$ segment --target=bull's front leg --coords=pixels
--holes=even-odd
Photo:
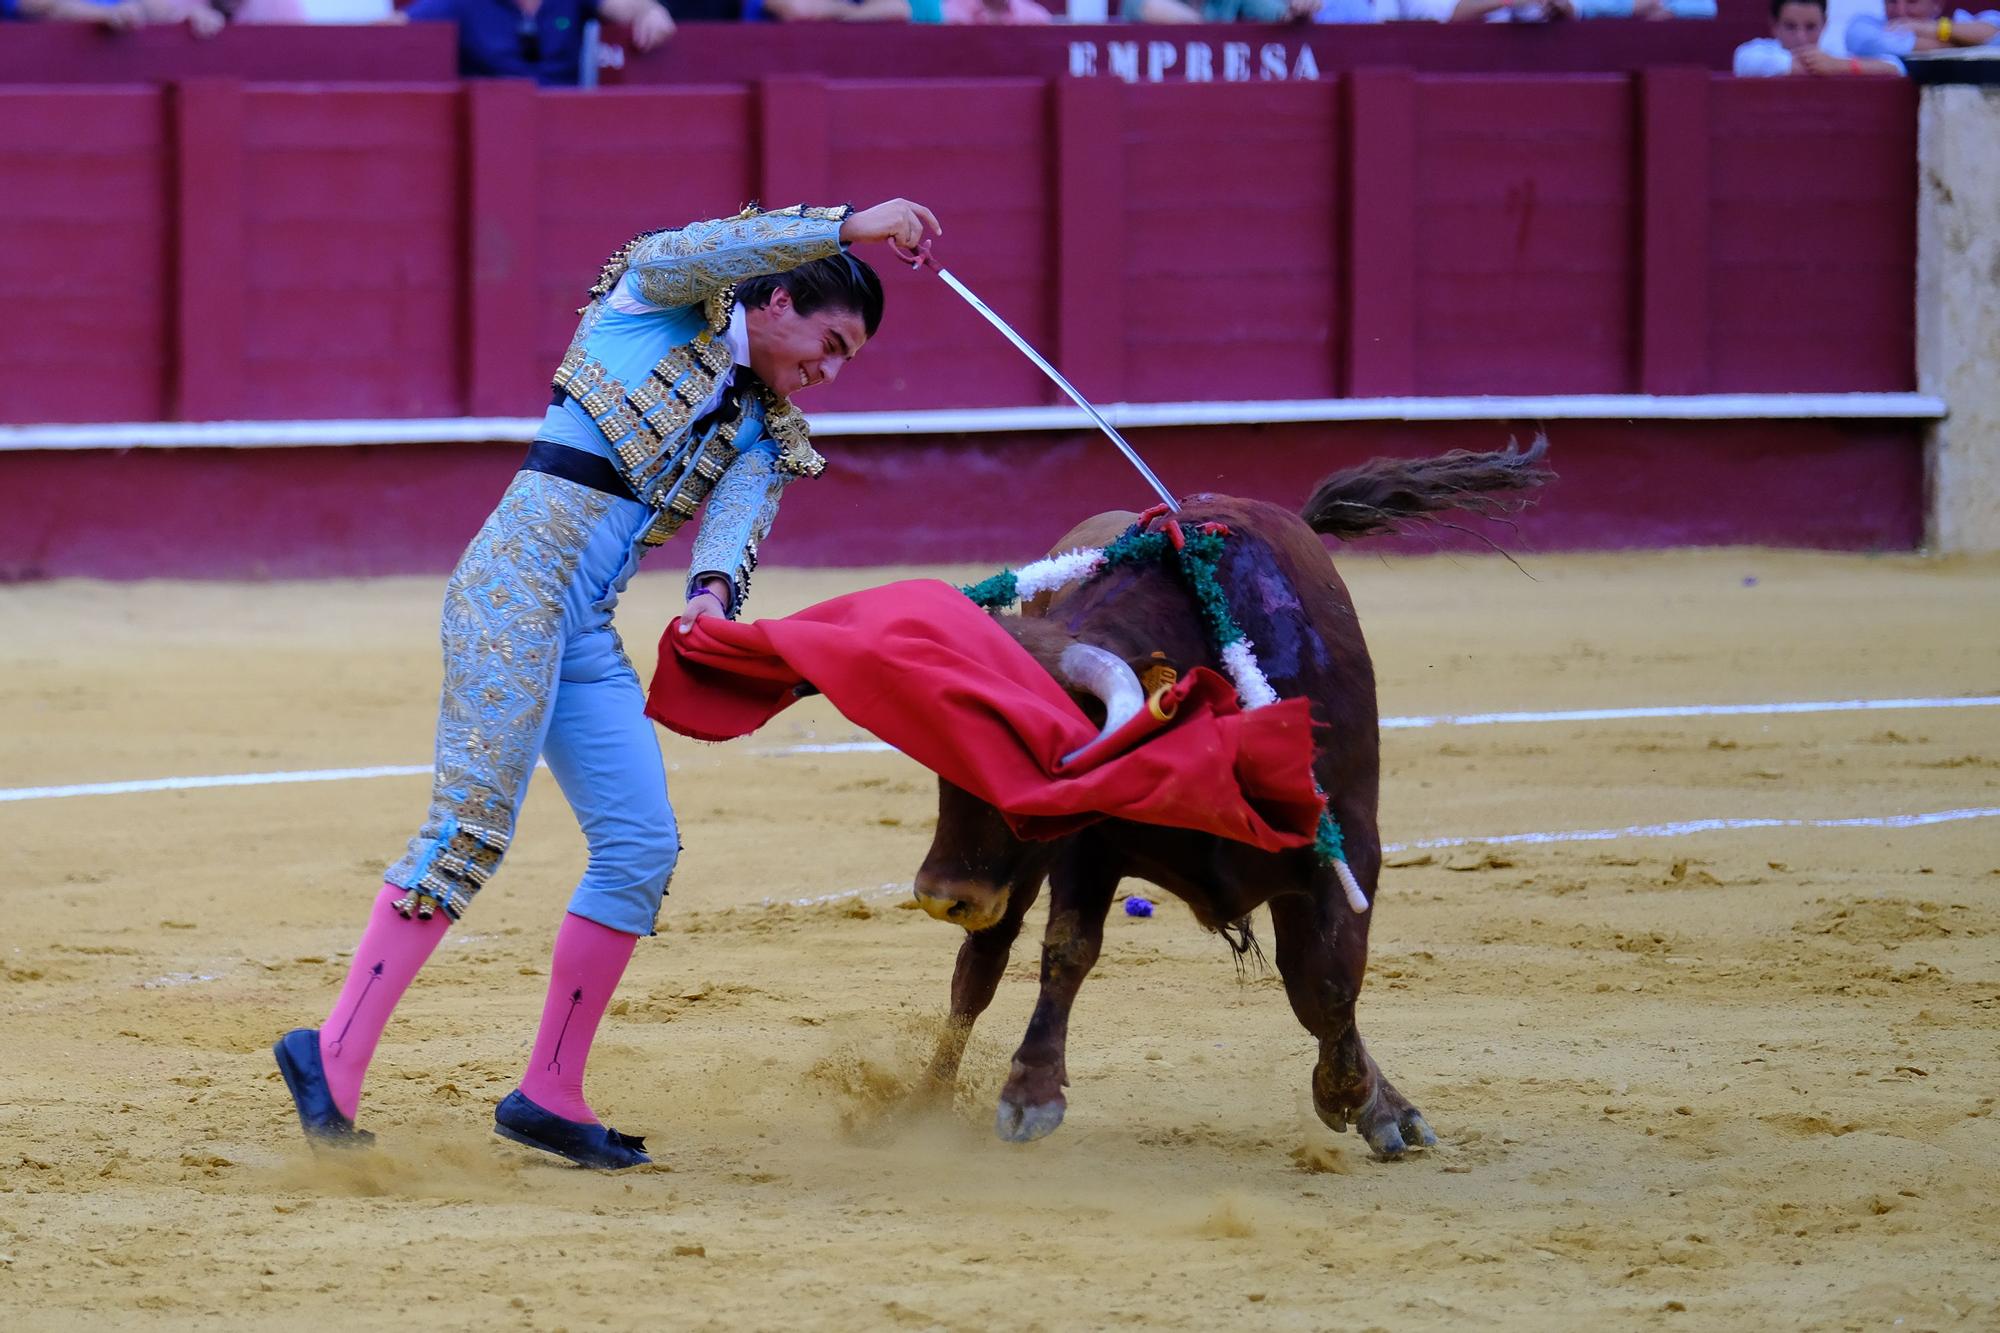
[[[1003,975],[1025,915],[1039,895],[1042,875],[1038,869],[1032,877],[1012,885],[1003,917],[984,930],[967,932],[958,952],[951,988],[950,1012],[926,1075],[933,1091],[945,1095],[954,1087],[960,1064],[976,1019],[989,1006]]]
[[[1105,919],[1120,875],[1093,860],[1079,845],[1073,843],[1051,871],[1049,920],[1044,937],[1039,998],[1023,1042],[1013,1060],[1009,1079],[1002,1089],[995,1130],[1006,1141],[1027,1142],[1046,1136],[1060,1125],[1067,1105],[1063,1089],[1067,1084],[1065,1053],[1069,1014],[1077,992],[1100,953]]]

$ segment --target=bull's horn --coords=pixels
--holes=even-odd
[[[1104,649],[1078,641],[1065,648],[1058,661],[1059,674],[1069,686],[1097,697],[1105,704],[1106,720],[1097,739],[1064,757],[1064,765],[1073,763],[1099,745],[1144,708],[1146,696],[1143,686],[1127,662]]]

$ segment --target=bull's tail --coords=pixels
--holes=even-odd
[[[1511,444],[1504,450],[1479,453],[1458,449],[1437,457],[1414,459],[1382,458],[1333,474],[1319,483],[1301,514],[1315,532],[1347,540],[1396,530],[1401,522],[1455,509],[1491,516],[1516,511],[1528,503],[1527,499],[1508,493],[1530,490],[1554,479],[1555,473],[1540,465],[1547,451],[1547,437],[1538,435],[1525,451]]]

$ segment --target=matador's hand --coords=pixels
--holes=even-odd
[[[941,236],[942,228],[934,214],[928,208],[909,200],[897,198],[853,214],[843,222],[839,234],[840,240],[851,245],[875,241],[889,241],[907,261],[915,254],[925,238],[926,229],[932,235]]]
[[[728,602],[719,586],[727,586],[718,578],[707,578],[688,600],[688,607],[680,613],[680,632],[686,634],[702,616],[719,616],[728,610]]]

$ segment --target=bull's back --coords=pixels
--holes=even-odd
[[[1057,541],[1050,551],[1052,556],[1082,548],[1103,547],[1112,542],[1134,523],[1139,516],[1134,511],[1108,511],[1084,520]],[[1039,617],[1045,614],[1053,598],[1067,589],[1051,591],[1023,601],[1023,615]]]

